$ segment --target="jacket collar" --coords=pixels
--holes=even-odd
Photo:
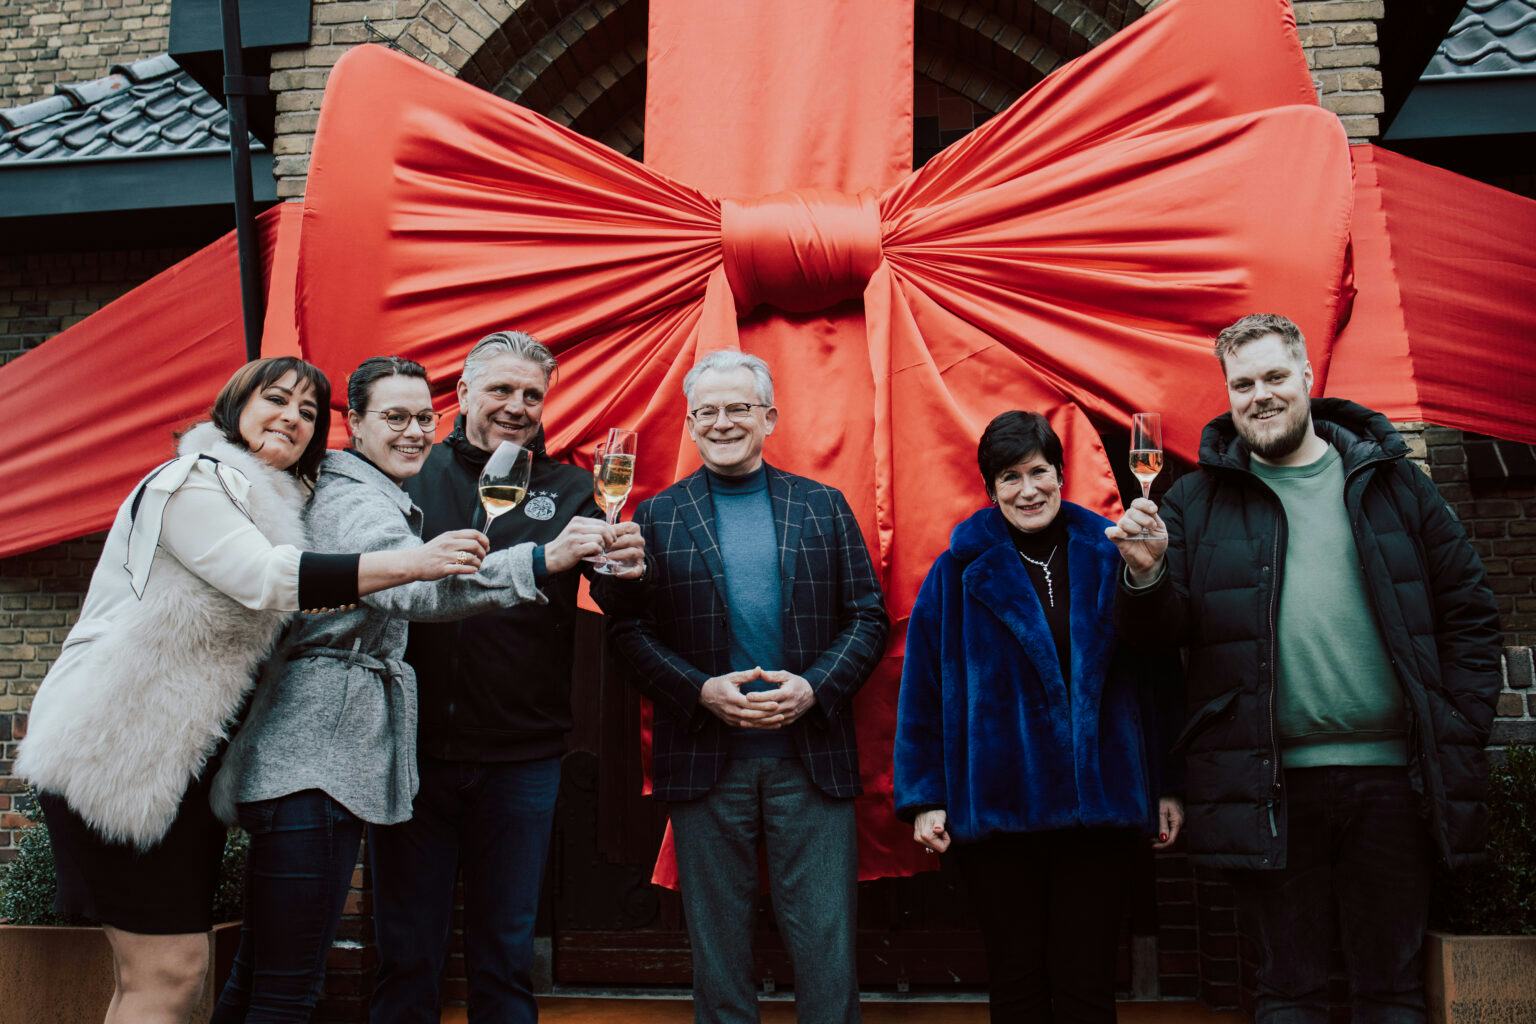
[[[352,451],[331,450],[327,452],[321,466],[321,476],[334,475],[368,485],[388,496],[404,515],[410,516],[416,509],[408,494],[398,485],[364,456]]]
[[[1314,428],[1317,434],[1339,451],[1346,475],[1369,462],[1402,458],[1408,454],[1408,446],[1384,415],[1353,402],[1336,398],[1312,398],[1311,405]],[[1238,435],[1232,415],[1228,412],[1210,421],[1202,433],[1199,458],[1201,467],[1249,472],[1251,453]]]
[[[793,476],[765,462],[764,466],[780,552],[780,570],[782,591],[787,609],[797,568],[797,553],[805,508],[799,485]],[[707,470],[700,468],[678,483],[684,494],[678,505],[679,513],[719,592],[724,593],[724,574],[723,561],[714,527],[714,511]]]
[[[963,587],[997,617],[1022,646],[1037,675],[1061,707],[1069,696],[1041,601],[1022,566],[1000,510],[989,506],[963,521],[953,530],[950,554],[967,566],[962,573]],[[1114,621],[1118,553],[1102,534],[1109,521],[1085,508],[1063,500],[1060,515],[1065,518],[1071,607],[1069,617],[1073,705],[1087,713],[1095,709],[1115,634]]]
[[[456,459],[477,476],[484,467],[492,453],[478,447],[469,440],[465,431],[465,416],[461,413],[455,419],[453,430],[443,442],[453,453]],[[544,428],[541,424],[536,433],[526,446],[533,451],[535,462],[548,458]]]
[[[237,503],[243,507],[251,482],[264,481],[288,502],[303,501],[307,496],[307,486],[291,473],[271,467],[243,444],[234,444],[228,440],[220,429],[211,422],[202,422],[190,427],[179,436],[177,450],[180,457],[209,455],[226,469],[218,475]],[[236,474],[232,475],[226,470],[235,470]]]

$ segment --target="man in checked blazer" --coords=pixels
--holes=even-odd
[[[798,1019],[805,1024],[846,1024],[860,1020],[854,959],[856,851],[853,798],[860,790],[852,699],[882,656],[889,625],[867,548],[851,510],[839,490],[765,465],[761,452],[777,421],[771,373],[764,360],[732,350],[704,357],[684,378],[688,426],[705,466],[639,506],[634,517],[647,543],[647,574],[640,583],[605,583],[599,597],[610,614],[612,639],[632,667],[636,686],[654,702],[653,747],[654,792],[670,804],[681,890],[692,948],[696,1021],[720,1024],[758,1021],[752,972],[759,841],[763,842],[776,915],[793,961]]]

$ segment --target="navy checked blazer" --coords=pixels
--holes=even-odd
[[[729,672],[730,641],[721,551],[716,540],[713,506],[705,471],[701,469],[639,505],[634,517],[644,536],[649,570],[644,582],[601,581],[595,595],[609,616],[610,637],[631,668],[636,687],[653,701],[653,780],[656,797],[684,801],[707,793],[727,766],[730,743],[728,727],[698,701],[705,680]],[[851,700],[882,656],[890,624],[862,533],[845,498],[836,488],[765,466],[781,558],[784,615],[783,666],[764,666],[804,676],[817,697],[811,709],[786,728],[814,784],[833,797],[853,797],[861,791]]]

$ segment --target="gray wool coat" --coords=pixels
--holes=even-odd
[[[234,822],[235,805],[276,798],[309,789],[321,789],[363,821],[391,825],[409,819],[418,783],[416,756],[417,698],[414,670],[403,661],[409,621],[452,621],[501,606],[546,600],[534,583],[531,543],[491,553],[478,573],[404,585],[365,596],[356,607],[331,613],[302,615],[290,628],[259,682],[246,720],[231,743],[213,787],[213,809],[226,821]],[[306,517],[310,550],[328,553],[384,551],[419,546],[423,515],[401,488],[369,463],[349,452],[327,452]]]

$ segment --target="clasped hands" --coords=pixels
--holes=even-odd
[[[795,721],[815,704],[815,694],[807,680],[800,676],[783,670],[768,670],[757,668],[729,673],[707,679],[700,690],[700,700],[708,710],[730,726],[757,729],[779,729]],[[743,693],[740,687],[759,680],[778,685],[774,689],[757,692]]]

